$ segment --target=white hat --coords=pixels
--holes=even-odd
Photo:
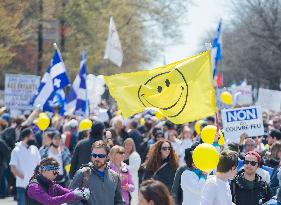
[[[78,127],[78,121],[74,119],[71,119],[68,124],[69,124],[69,126],[73,128]]]

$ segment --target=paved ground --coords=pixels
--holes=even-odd
[[[3,205],[16,205],[17,204],[16,201],[14,201],[12,197],[7,197],[9,198],[1,199],[0,200],[0,204]]]

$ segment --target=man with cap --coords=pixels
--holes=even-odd
[[[25,189],[28,184],[31,177],[35,168],[40,162],[41,159],[40,156],[38,148],[35,145],[34,147],[35,141],[34,135],[31,128],[26,128],[21,131],[20,136],[21,141],[17,143],[16,143],[15,147],[12,151],[11,155],[11,159],[9,165],[11,166],[11,170],[15,177],[16,177],[17,199],[18,205],[25,205]]]
[[[261,156],[255,151],[251,151],[246,153],[244,163],[244,169],[238,172],[234,179],[232,181],[230,186],[232,195],[232,201],[237,205],[255,205],[262,204],[270,200],[272,194],[269,186],[257,173],[258,168],[261,163]]]
[[[86,164],[90,162],[91,158],[91,147],[93,143],[99,140],[102,140],[103,138],[104,130],[105,128],[104,123],[98,121],[94,121],[96,122],[93,122],[89,138],[79,141],[74,150],[73,155],[71,160],[70,177],[72,179],[75,173],[80,167],[82,164]]]

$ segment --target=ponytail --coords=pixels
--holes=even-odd
[[[36,166],[33,174],[30,180],[30,182],[36,178],[40,173],[39,171],[40,167],[40,164]]]

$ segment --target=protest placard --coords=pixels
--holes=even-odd
[[[246,85],[244,86],[239,86],[232,88],[232,92],[233,98],[234,98],[236,102],[235,103],[236,107],[238,104],[239,106],[246,105],[252,105],[253,101],[252,96],[252,86],[250,85]]]
[[[262,116],[261,107],[252,106],[251,107],[247,107],[232,109],[225,109],[221,111],[223,126],[224,135],[227,142],[239,142],[240,135],[244,133],[245,133],[250,137],[255,136],[259,136],[264,135],[264,130]]]
[[[259,88],[258,96],[258,100],[256,104],[257,105],[261,106],[263,109],[267,110],[280,111],[281,109],[281,91],[267,89]]]
[[[0,106],[4,106],[4,90],[0,90]]]
[[[10,74],[6,74],[5,77],[5,105],[6,107],[11,109],[26,110],[32,109],[32,105],[30,103],[32,99],[32,98],[37,91],[40,81],[40,76],[30,75]]]

